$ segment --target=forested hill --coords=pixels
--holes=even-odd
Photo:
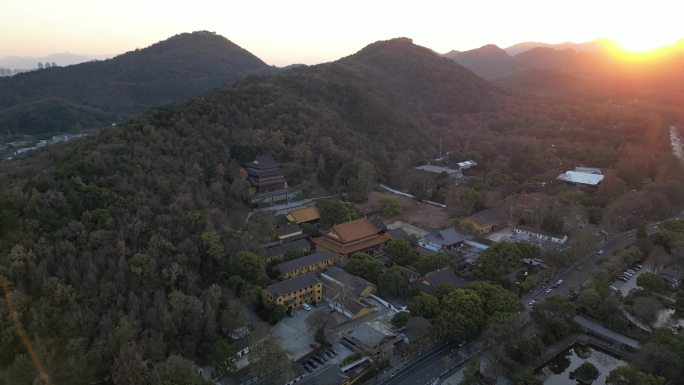
[[[0,79],[0,131],[26,134],[64,131],[121,121],[155,106],[161,105],[177,99],[193,96],[235,81],[251,74],[269,74],[275,70],[249,52],[219,35],[204,31],[177,35],[146,48],[129,52],[108,60],[89,62],[71,66],[45,69]]]
[[[241,163],[267,151],[283,163],[290,184],[308,190],[311,186],[345,194],[360,202],[379,180],[402,188],[409,169],[434,154],[441,137],[445,147],[477,152],[479,165],[498,171],[502,180],[521,173],[558,175],[558,168],[587,158],[596,166],[612,165],[622,156],[641,167],[631,178],[654,172],[656,155],[665,153],[659,124],[643,133],[644,117],[627,111],[575,104],[566,105],[510,96],[459,65],[403,38],[370,44],[358,53],[332,63],[296,68],[270,76],[250,77],[206,94],[150,110],[131,121],[102,131],[100,135],[48,147],[27,158],[0,165],[0,278],[10,290],[0,306],[0,379],[32,378],[25,347],[11,319],[20,320],[28,335],[28,341],[55,384],[103,383],[135,375],[143,385],[188,383],[163,373],[170,366],[192,367],[185,359],[206,364],[214,343],[245,323],[245,309],[258,301],[258,286],[267,283],[263,269],[240,250],[255,250],[264,231],[255,220],[245,229],[247,186],[239,171]],[[660,171],[662,184],[673,180],[665,169]]]

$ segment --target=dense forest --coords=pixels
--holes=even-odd
[[[541,182],[578,163],[614,169],[614,188],[604,194],[618,198],[629,188],[650,177],[649,192],[623,204],[661,204],[663,214],[682,201],[684,178],[669,152],[666,132],[670,117],[645,108],[616,109],[612,106],[551,100],[513,94],[494,86],[451,61],[403,38],[374,43],[353,55],[328,64],[295,68],[272,76],[251,77],[210,93],[151,110],[124,124],[104,130],[100,135],[50,147],[28,158],[4,164],[0,170],[0,277],[4,294],[0,308],[0,365],[6,384],[31,384],[34,373],[28,359],[38,359],[54,384],[108,383],[128,373],[145,372],[150,384],[185,383],[169,373],[208,361],[215,341],[229,338],[229,332],[243,325],[265,278],[242,270],[260,241],[254,229],[245,228],[247,186],[239,171],[242,163],[261,153],[270,153],[283,164],[290,183],[308,191],[320,188],[362,201],[379,180],[401,188],[413,183],[406,170],[436,154],[440,137],[444,146],[476,159],[489,174],[482,175],[483,184],[469,188],[535,191],[546,188]]]
[[[178,99],[193,96],[232,82],[252,74],[266,74],[274,72],[275,68],[269,66],[255,56],[221,36],[205,31],[177,35],[148,47],[119,55],[112,59],[90,62],[64,67],[58,67],[24,73],[12,77],[0,78],[0,129],[1,133],[28,134],[60,132],[107,125],[127,119],[150,108]]]

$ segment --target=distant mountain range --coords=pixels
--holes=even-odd
[[[111,57],[113,55],[100,55],[96,56],[88,55],[82,55],[70,53],[57,53],[41,57],[19,56],[11,56],[0,58],[0,67],[12,69],[30,70],[38,68],[38,63],[51,63],[55,63],[59,66],[64,66],[73,65],[95,60],[103,60]]]
[[[274,72],[276,68],[268,65],[257,57],[221,36],[205,31],[180,34],[146,48],[129,52],[110,59],[23,73],[9,78],[0,78],[0,132],[23,133],[59,132],[113,123],[127,119],[151,107],[198,94],[235,81],[251,74],[266,74]]]
[[[677,95],[684,95],[684,51],[684,42],[662,48],[641,56],[627,53],[611,40],[602,39],[587,43],[565,43],[555,45],[531,42],[519,44],[503,49],[495,45],[488,45],[472,50],[461,52],[452,51],[443,55],[468,68],[477,74],[498,84],[518,90],[541,93],[566,94],[579,94],[605,97],[611,95],[630,95],[636,97],[641,94],[666,91],[670,100]]]

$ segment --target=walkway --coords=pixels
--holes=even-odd
[[[610,329],[595,321],[581,315],[576,315],[574,320],[580,327],[583,331],[591,333],[601,338],[617,343],[634,350],[638,350],[640,347],[639,341]]]

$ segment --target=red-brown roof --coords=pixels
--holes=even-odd
[[[372,236],[378,234],[378,229],[366,218],[354,220],[346,223],[335,225],[329,230],[323,233],[344,243],[348,243]]]

